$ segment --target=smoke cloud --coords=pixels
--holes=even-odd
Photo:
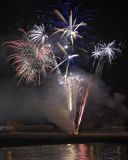
[[[44,81],[42,85],[37,87],[24,86],[21,84],[17,86],[15,81],[6,81],[1,83],[0,88],[0,122],[6,122],[14,119],[22,121],[26,120],[32,122],[37,122],[44,123],[44,120],[51,122],[65,131],[74,131],[74,124],[71,120],[70,114],[67,106],[65,93],[63,87],[53,78]],[[127,108],[123,103],[124,98],[126,97],[119,93],[114,93],[111,95],[106,85],[102,82],[98,82],[93,84],[91,88],[85,109],[82,122],[82,128],[95,128],[96,126],[101,127],[117,125],[123,125],[123,124],[128,116]],[[85,77],[86,81],[86,87],[90,78],[86,73]],[[79,105],[78,107],[77,109],[79,109]]]
[[[57,81],[55,76],[51,75],[51,77],[45,78],[40,86],[33,86],[22,84],[22,83],[17,87],[17,81],[13,74],[11,64],[6,62],[7,52],[5,48],[0,51],[2,51],[0,62],[0,123],[6,122],[14,119],[22,121],[38,122],[43,123],[46,121],[53,123],[59,127],[63,130],[68,132],[74,130],[74,123],[71,119],[66,101],[66,96],[63,88]],[[81,129],[92,128],[90,129],[97,128],[95,129],[101,128],[117,126],[124,126],[128,118],[128,109],[124,103],[126,97],[120,93],[115,92],[111,92],[111,89],[107,86],[106,86],[104,82],[98,81],[99,82],[94,82],[91,88],[85,109],[82,121]],[[85,81],[85,86],[86,88],[91,77],[87,73],[77,70],[78,74],[80,74]],[[77,110],[79,110],[79,104],[78,106]]]

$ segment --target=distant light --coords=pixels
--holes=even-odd
[[[69,55],[68,58],[69,60],[75,57],[78,57],[80,55],[76,54],[74,55]]]
[[[68,47],[68,45],[65,45],[64,48],[67,49]]]
[[[51,44],[48,44],[48,47],[51,47]]]

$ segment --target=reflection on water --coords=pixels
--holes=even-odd
[[[13,151],[12,150],[8,150],[7,153],[7,160],[14,160],[13,155]]]
[[[119,144],[66,144],[62,145],[49,145],[25,147],[7,148],[0,148],[0,160],[127,160],[127,158],[126,156],[128,147],[127,145]]]

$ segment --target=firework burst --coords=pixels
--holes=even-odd
[[[95,77],[100,77],[102,74],[102,72],[104,65],[106,59],[109,63],[110,64],[111,64],[113,59],[116,57],[116,53],[122,52],[121,51],[120,49],[116,47],[116,42],[114,41],[110,42],[112,43],[105,44],[107,43],[99,44],[96,46],[95,45],[95,49],[92,53],[92,57],[94,57],[94,62],[95,64],[95,60],[98,59],[98,61],[95,73]]]
[[[37,46],[42,46],[48,38],[49,37],[45,34],[45,30],[43,22],[41,26],[34,25],[32,29],[27,33],[27,35],[30,41],[31,42]]]
[[[57,10],[55,10],[56,15],[60,18],[66,27],[60,28],[56,28],[56,31],[52,34],[55,34],[61,32],[62,34],[61,38],[69,38],[73,46],[74,41],[77,37],[82,38],[84,38],[79,34],[78,30],[79,28],[87,25],[87,24],[83,22],[76,24],[77,20],[77,18],[73,19],[72,9],[70,12],[70,14],[67,21],[64,16]]]
[[[15,69],[16,73],[16,77],[20,77],[19,83],[22,79],[27,83],[38,81],[40,84],[40,77],[41,75],[45,76],[47,72],[49,72],[54,66],[55,57],[53,55],[51,47],[47,44],[43,45],[42,47],[38,47],[36,46],[32,43],[26,40],[16,40],[18,41],[14,41],[6,42],[7,45],[14,49],[15,53],[9,56],[8,60],[13,60],[13,65]]]
[[[92,53],[92,57],[94,57],[96,59],[103,57],[107,59],[110,64],[111,64],[112,61],[115,57],[115,53],[117,52],[121,52],[120,49],[119,50],[116,46],[116,42],[115,41],[111,41],[113,42],[106,44],[107,43],[99,44],[97,45],[99,46],[95,46],[95,49]]]

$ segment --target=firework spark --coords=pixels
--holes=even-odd
[[[64,86],[66,93],[67,99],[69,111],[71,115],[71,119],[74,121],[75,121],[76,115],[76,111],[77,111],[76,107],[77,107],[78,100],[82,92],[83,86],[82,87],[83,78],[78,75],[74,75],[71,73],[70,72],[69,76],[65,76],[64,74],[61,84]]]
[[[76,130],[76,135],[78,133],[79,129],[82,119],[85,108],[86,107],[89,94],[93,81],[93,76],[91,76],[91,78],[87,87],[87,88],[84,89],[84,92],[81,100],[81,104],[80,107],[78,120]]]
[[[69,37],[72,44],[73,46],[74,41],[77,37],[82,38],[84,38],[79,34],[78,30],[79,28],[87,25],[86,23],[82,22],[78,24],[76,24],[77,20],[77,19],[76,17],[73,21],[73,16],[72,11],[71,9],[70,14],[68,18],[68,22],[61,13],[57,10],[55,10],[56,15],[61,19],[66,26],[67,27],[61,28],[56,28],[56,31],[52,34],[55,34],[61,32],[62,32],[62,34],[61,38],[67,38]]]
[[[103,43],[104,44],[97,44],[99,45],[95,46],[95,49],[92,53],[92,57],[94,57],[94,60],[99,59],[97,65],[95,72],[95,77],[97,78],[101,77],[103,68],[104,66],[104,65],[106,58],[109,63],[110,64],[111,64],[113,59],[114,59],[116,55],[114,55],[118,52],[122,52],[121,51],[120,49],[116,47],[116,43],[117,42],[113,41],[112,42],[107,44]],[[94,62],[95,64],[95,61]]]
[[[45,30],[43,22],[41,26],[34,25],[32,29],[27,33],[27,35],[30,41],[31,42],[36,45],[38,46],[43,45],[48,38],[49,37],[45,34]]]
[[[62,61],[53,68],[52,71],[53,71],[58,68],[60,67],[58,66],[61,66],[66,60],[67,62],[66,72],[65,75],[69,74],[68,73],[70,60],[74,58],[80,56],[77,54],[69,55],[68,53],[63,46],[59,43],[58,44],[58,45],[61,50],[64,54],[64,60]]]
[[[99,44],[98,44],[97,48],[95,45],[95,49],[92,53],[92,57],[95,57],[93,58],[98,59],[100,57],[106,57],[107,58],[109,63],[111,64],[112,61],[115,57],[115,53],[117,52],[121,52],[120,49],[116,48],[116,42],[114,41],[110,42],[112,43],[105,44],[107,43]]]
[[[11,55],[10,55],[8,60],[13,60],[13,65],[15,68],[17,78],[18,77],[20,77],[19,83],[23,78],[27,84],[28,83],[38,81],[40,84],[40,77],[41,75],[45,76],[47,72],[49,72],[54,66],[55,57],[53,55],[51,47],[47,44],[43,45],[42,47],[38,47],[34,45],[30,42],[25,40],[18,40],[14,41],[6,42],[7,45],[14,49],[15,53]]]
[[[51,70],[53,71],[61,65],[66,61],[68,61],[75,57],[76,57],[80,56],[76,54],[74,55],[68,56],[68,57],[63,60],[63,61],[58,64],[56,64],[58,65]]]

